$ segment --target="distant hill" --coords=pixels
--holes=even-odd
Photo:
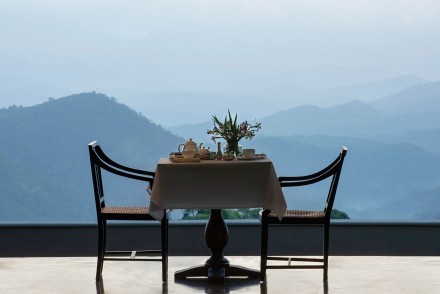
[[[382,98],[373,101],[369,103],[372,107],[390,114],[403,114],[419,112],[423,112],[440,111],[440,81],[422,84],[407,88],[398,93]]]
[[[415,133],[421,131],[429,130],[435,128],[440,125],[440,110],[436,110],[434,105],[431,111],[427,112],[418,112],[390,115],[363,102],[357,101],[350,101],[350,102],[326,108],[307,105],[297,107],[278,112],[266,117],[261,120],[262,126],[261,133],[269,135],[323,135],[348,136],[375,139],[382,139],[388,136],[396,137],[409,132]],[[418,142],[410,142],[416,144]]]
[[[95,216],[87,144],[97,139],[107,153],[122,163],[144,169],[154,170],[158,158],[167,156],[170,150],[174,150],[183,139],[172,134],[126,106],[118,103],[114,98],[95,93],[83,93],[49,101],[32,107],[12,107],[0,109],[0,132],[2,136],[0,143],[0,170],[3,174],[0,178],[0,220],[17,221],[71,221],[94,220]],[[115,185],[114,190],[124,193],[125,190]]]
[[[183,124],[196,124],[209,119],[209,115],[214,114],[221,115],[229,109],[233,112],[238,112],[240,117],[245,117],[249,120],[262,118],[283,110],[294,108],[305,104],[323,107],[328,107],[346,103],[353,100],[367,102],[397,93],[406,88],[428,82],[414,75],[406,75],[367,83],[355,84],[319,90],[309,90],[300,86],[297,79],[302,77],[284,77],[277,82],[268,83],[262,79],[255,83],[253,90],[244,90],[232,92],[225,91],[211,92],[198,92],[182,91],[155,93],[142,93],[124,96],[124,102],[133,107],[155,121],[161,121],[164,126],[171,128],[178,127]],[[167,118],[164,123],[163,117]],[[154,101],[154,103],[147,102]]]
[[[291,135],[295,134],[310,135],[314,134],[339,135],[346,135],[348,136],[358,134],[363,128],[383,119],[385,114],[362,102],[358,101],[351,101],[347,103],[331,107],[324,108],[315,106],[305,105],[278,112],[262,119],[262,133],[273,135]]]
[[[196,123],[210,118],[210,114],[215,112],[224,101],[234,100],[226,95],[208,93],[186,92],[180,92],[144,93],[133,95],[129,95],[124,98],[125,103],[131,106],[153,121],[162,121],[167,123],[160,123],[165,127],[174,126],[183,121],[190,123]]]
[[[267,136],[258,133],[254,139],[239,141],[243,147],[255,148],[258,153],[265,153],[273,160],[278,176],[285,175],[302,175],[316,171],[328,164],[336,157],[340,146],[344,145],[349,148],[340,185],[336,202],[336,208],[343,210],[352,218],[380,219],[401,218],[413,218],[431,209],[435,203],[434,198],[429,198],[416,209],[403,206],[393,210],[397,213],[390,213],[382,208],[390,203],[397,202],[403,202],[407,197],[417,199],[426,191],[440,186],[440,156],[427,151],[412,144],[394,143],[381,143],[377,141],[362,139],[358,137],[318,135],[310,136],[299,135],[279,136]],[[324,199],[317,197],[316,191],[303,191],[299,189],[295,189],[286,191],[287,201],[291,207],[309,209],[321,209]],[[321,190],[321,196],[326,196],[325,191]],[[200,130],[204,129],[204,125],[198,125]]]
[[[440,127],[435,129],[417,130],[410,131],[400,134],[394,136],[390,135],[384,136],[379,136],[378,140],[385,142],[392,143],[396,143],[398,142],[414,144],[421,147],[426,150],[438,155],[440,155],[440,146],[439,148],[440,140]],[[433,124],[432,127],[439,126]],[[440,113],[437,114],[440,116]]]
[[[412,218],[436,207],[437,201],[434,197],[428,198],[425,192],[440,187],[440,157],[410,144],[386,144],[364,139],[345,137],[323,136],[307,136],[273,137],[258,136],[251,141],[242,142],[243,146],[256,148],[257,152],[266,153],[273,160],[278,176],[302,175],[316,171],[328,164],[335,158],[342,144],[349,148],[344,166],[337,197],[335,207],[348,213],[351,218]],[[294,189],[290,193],[287,200],[291,207],[298,207],[310,209],[322,208],[323,198],[317,198],[315,193],[304,192],[300,189]],[[381,208],[389,203],[399,202],[404,203],[408,197],[414,202],[424,199],[419,205],[407,207],[403,204],[394,210],[392,214]],[[324,190],[321,195],[326,195]]]
[[[328,108],[321,108],[313,106],[303,106],[275,114],[262,121],[262,129],[252,141],[244,140],[240,141],[242,146],[256,148],[257,152],[268,154],[274,162],[278,175],[299,175],[315,171],[327,164],[335,157],[341,145],[346,145],[349,150],[337,199],[336,207],[346,212],[353,218],[417,218],[436,207],[435,198],[424,197],[420,196],[440,186],[440,154],[432,151],[439,145],[440,139],[438,131],[428,129],[440,123],[440,114],[435,112],[422,114],[416,113],[409,115],[387,115],[359,101],[352,102]],[[174,133],[187,137],[195,137],[197,142],[209,142],[209,136],[196,138],[194,134],[204,134],[207,129],[212,127],[212,121],[173,129]],[[319,208],[323,200],[309,193],[301,193],[287,198],[292,207]],[[392,212],[382,208],[400,202],[405,202],[407,198],[424,200],[415,209],[411,207],[397,206]],[[428,217],[433,217],[431,211]],[[309,133],[316,135],[305,135]]]
[[[367,210],[362,213],[364,215],[368,215],[368,217],[380,218],[384,216],[391,219],[399,219],[403,215],[407,216],[411,219],[428,220],[440,220],[440,211],[438,207],[440,206],[440,186],[435,188],[422,190],[418,192],[411,193],[399,199],[397,199],[377,208]]]
[[[207,144],[211,143],[211,135],[207,135],[207,130],[214,128],[213,127],[213,122],[211,121],[204,121],[204,122],[193,124],[186,124],[178,126],[166,128],[169,130],[173,133],[180,136],[187,138],[193,138],[196,142],[201,143]]]
[[[0,142],[0,221],[90,221],[95,219],[87,144],[93,140],[98,140],[109,155],[122,163],[139,168],[153,170],[159,158],[165,156],[191,135],[198,143],[209,143],[210,139],[206,131],[213,123],[195,125],[191,132],[189,126],[182,129],[189,133],[183,134],[175,129],[173,133],[162,128],[134,110],[103,94],[85,93],[47,101],[32,107],[12,107],[0,109],[0,131],[2,135]],[[302,175],[320,169],[335,158],[342,144],[349,148],[335,207],[348,213],[351,218],[388,218],[398,216],[402,218],[418,218],[424,215],[435,218],[436,197],[431,197],[440,185],[440,156],[427,151],[412,144],[396,143],[383,143],[362,138],[363,129],[373,122],[372,117],[383,123],[383,117],[390,117],[360,101],[355,101],[331,108],[304,106],[278,114],[263,122],[263,128],[253,140],[239,142],[245,147],[255,147],[258,153],[266,153],[273,160],[278,175]],[[112,194],[122,195],[135,205],[148,201],[143,182],[127,187],[105,174],[107,180],[106,193],[113,202]],[[288,203],[293,207],[321,208],[323,200],[318,198],[313,193],[294,190],[286,193]],[[329,132],[345,122],[357,136],[339,135]],[[411,209],[394,205],[393,213],[385,208],[406,199],[421,199]],[[316,130],[316,136],[302,135],[293,133],[300,129]],[[332,123],[317,125],[322,118],[330,118]],[[141,193],[132,198],[127,197],[136,191]],[[415,115],[411,121],[422,118]],[[434,114],[430,119],[435,120]]]
[[[329,106],[340,104],[353,100],[359,100],[365,102],[367,102],[398,93],[406,88],[418,85],[418,84],[427,83],[428,81],[413,75],[404,75],[382,80],[359,84],[354,84],[315,91],[310,96],[309,101],[314,103],[314,105]]]
[[[326,107],[305,104],[285,109],[257,119],[261,122],[263,127],[260,133],[272,136],[323,134],[341,136],[356,136],[366,138],[383,140],[390,142],[387,137],[397,137],[409,133],[415,138],[417,133],[433,129],[440,125],[440,82],[432,83],[416,84],[424,80],[414,76],[404,76],[391,79],[367,84],[357,85],[359,89],[354,85],[327,90],[327,95],[323,91],[322,95],[331,97],[333,92],[362,93],[367,89],[371,90],[365,92],[384,93],[400,89],[399,93],[369,102],[364,102],[360,100],[354,100]],[[212,123],[208,118],[204,118],[200,123],[187,124],[169,127],[172,132],[188,138],[196,136],[198,141],[206,141],[207,137],[199,134],[204,134],[206,130],[212,127]],[[240,113],[238,117],[248,120],[255,119]],[[370,100],[374,97],[370,95],[368,99],[363,95],[363,99]],[[418,143],[409,139],[403,142]],[[405,88],[406,85],[418,84],[417,85]],[[268,101],[272,104],[273,100],[271,97]],[[382,89],[375,91],[371,89]],[[259,107],[265,104],[261,103]]]
[[[308,135],[315,135],[319,134],[348,136],[358,134],[360,128],[365,131],[365,126],[375,125],[380,121],[386,119],[386,115],[382,112],[360,101],[350,101],[350,102],[330,107],[321,107],[309,105],[303,105],[277,112],[259,120],[262,124],[262,128],[259,134],[271,136]],[[208,120],[203,122],[194,124],[188,124],[167,128],[173,133],[185,137],[191,137],[198,141],[204,141],[210,138],[206,134],[206,130],[213,128],[213,122]],[[238,119],[249,120],[251,119],[241,116]]]
[[[31,106],[40,103],[49,97],[58,97],[67,93],[72,93],[72,90],[51,85],[42,80],[27,78],[25,77],[0,73],[0,108],[12,105],[22,105]]]

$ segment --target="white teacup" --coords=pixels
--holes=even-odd
[[[255,156],[255,149],[243,149],[243,156],[247,158],[250,158]]]
[[[187,150],[182,152],[182,156],[185,158],[192,158],[194,157],[196,152],[192,150],[190,151]]]

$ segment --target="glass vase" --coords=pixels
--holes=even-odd
[[[226,154],[231,154],[237,157],[238,155],[239,157],[242,153],[242,146],[237,142],[239,141],[228,141],[224,144],[223,149],[223,153]]]

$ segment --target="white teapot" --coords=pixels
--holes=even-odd
[[[203,159],[208,159],[210,157],[210,153],[209,148],[211,147],[206,148],[202,145],[204,144],[202,142],[199,146],[199,148],[198,153],[200,158]]]
[[[183,152],[187,151],[188,152],[194,152],[194,154],[198,152],[198,147],[196,143],[190,138],[187,142],[183,144],[179,144],[178,147],[178,151],[183,153]],[[183,147],[182,149],[180,148]]]

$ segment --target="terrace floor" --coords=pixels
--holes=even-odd
[[[0,258],[0,293],[131,293],[143,293],[147,294],[164,293],[327,293],[440,293],[440,257],[338,256],[330,256],[329,279],[326,286],[322,281],[322,270],[268,270],[267,283],[261,285],[259,281],[239,280],[227,280],[223,285],[209,285],[203,280],[175,282],[173,276],[175,271],[190,266],[204,263],[206,257],[199,256],[183,257],[169,256],[169,281],[167,285],[161,285],[160,262],[124,262],[106,261],[104,265],[102,285],[96,286],[94,279],[96,259],[91,257],[21,258]],[[258,269],[259,265],[259,257],[251,256],[230,256],[230,263]]]

